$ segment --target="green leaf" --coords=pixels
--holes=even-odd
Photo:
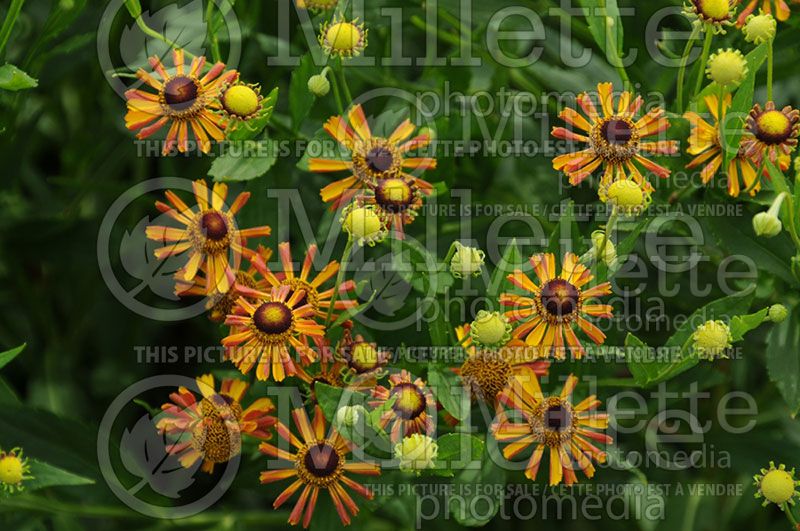
[[[313,58],[310,53],[306,53],[300,60],[300,64],[292,71],[289,89],[289,107],[294,131],[298,130],[303,121],[308,114],[315,100],[315,96],[309,91],[307,86],[309,78],[317,73]]]
[[[470,408],[470,401],[468,396],[457,375],[446,367],[434,366],[428,370],[428,384],[434,395],[448,413],[459,420],[463,420],[468,416]]]
[[[746,315],[734,316],[729,323],[731,334],[734,342],[744,339],[745,334],[759,327],[767,319],[769,308],[766,308],[754,313]]]
[[[480,462],[485,449],[485,442],[476,436],[463,433],[451,433],[442,436],[437,440],[438,450],[436,462],[436,468],[445,475],[453,476],[455,471],[465,469],[467,466],[474,465],[476,461]]]
[[[566,249],[561,244],[565,242],[569,245],[574,245],[581,241],[581,237],[574,211],[574,201],[569,201],[561,204],[561,210],[562,214],[559,219],[559,221],[550,236],[547,251],[555,254],[561,257]]]
[[[26,347],[26,343],[24,343],[17,347],[4,352],[0,353],[0,369],[1,369],[19,355]]]
[[[38,86],[38,81],[30,76],[26,73],[15,66],[7,63],[0,68],[0,89],[11,91],[16,91],[33,88]]]
[[[358,405],[367,406],[367,396],[360,392],[345,389],[328,385],[317,381],[314,386],[314,393],[318,403],[328,421],[333,423],[337,410],[345,406]]]
[[[24,481],[25,491],[31,491],[56,486],[77,486],[95,484],[94,480],[69,472],[65,470],[34,459],[29,459],[30,468],[31,468],[30,474],[34,479]]]
[[[706,219],[707,225],[716,238],[719,246],[732,256],[747,256],[759,270],[769,272],[788,283],[795,284],[795,279],[790,267],[791,253],[791,245],[786,235],[777,236],[776,241],[786,240],[786,245],[765,244],[766,239],[756,237],[750,223],[732,223],[726,217],[710,217]]]
[[[751,305],[755,291],[754,287],[743,292],[718,299],[700,308],[689,317],[666,342],[663,349],[654,350],[637,337],[629,333],[625,341],[628,367],[637,384],[643,387],[652,385],[672,378],[697,365],[700,360],[692,347],[690,340],[695,328],[708,320],[721,319],[731,321],[734,317],[744,315]],[[737,323],[738,330],[744,330],[756,318],[749,318]]]
[[[789,318],[775,327],[770,333],[767,341],[766,356],[767,368],[770,380],[775,384],[794,416],[800,412],[800,358],[797,353],[800,349],[800,309],[794,307]]]
[[[462,496],[454,496],[449,499],[449,510],[459,524],[470,527],[482,527],[494,518],[499,510],[505,496],[502,492],[498,493],[494,486],[505,484],[505,472],[495,464],[491,458],[485,454],[480,469],[465,469],[455,477],[454,484],[455,492],[462,493]],[[475,507],[480,503],[481,511],[470,510],[470,507]],[[490,504],[487,510],[486,503]]]
[[[246,141],[232,150],[229,150],[214,160],[209,172],[216,182],[237,181],[248,181],[264,175],[277,161],[275,144],[268,139],[263,139],[256,141],[252,140]]]
[[[426,296],[445,293],[449,287],[453,285],[454,280],[445,267],[439,263],[437,257],[425,248],[419,241],[411,239],[392,240],[392,268],[403,280],[407,282],[418,292]]]
[[[525,259],[520,252],[516,243],[516,239],[512,239],[510,243],[506,246],[504,253],[500,261],[496,266],[491,278],[487,291],[488,298],[494,310],[499,310],[499,297],[501,293],[507,290],[513,292],[516,288],[506,281],[506,277],[517,269],[521,268]]]
[[[740,85],[732,99],[732,104],[722,125],[724,136],[724,161],[722,168],[727,169],[730,162],[738,152],[741,139],[744,132],[744,120],[738,121],[738,117],[747,114],[750,110],[753,104],[755,81],[758,70],[767,58],[768,48],[772,43],[763,43],[747,54],[746,58],[748,66],[748,71],[747,75]],[[737,119],[736,127],[727,127],[730,118]]]

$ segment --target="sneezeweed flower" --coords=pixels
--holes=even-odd
[[[332,304],[335,287],[328,282],[339,273],[340,264],[334,260],[322,267],[316,275],[312,275],[312,269],[318,253],[318,247],[315,243],[309,246],[299,272],[296,273],[289,242],[283,242],[278,245],[278,253],[282,267],[281,271],[273,272],[264,260],[257,257],[252,260],[253,265],[263,279],[257,283],[257,288],[263,291],[268,291],[274,287],[290,286],[289,297],[297,290],[304,290],[304,296],[299,302],[298,306],[310,305],[318,319],[325,319]],[[337,297],[334,307],[334,311],[339,311],[351,309],[359,303],[354,297],[355,283],[351,280],[346,280],[339,285]],[[332,316],[338,316],[334,312]]]
[[[261,89],[259,85],[255,84],[247,84],[240,82],[224,87],[219,97],[220,110],[226,121],[226,125],[232,130],[241,124],[257,118],[270,109],[265,106],[265,99],[261,93]]]
[[[691,125],[691,131],[689,136],[687,153],[695,157],[685,168],[692,169],[702,166],[700,176],[703,183],[707,184],[719,171],[724,161],[724,153],[721,142],[721,124],[725,122],[728,110],[731,105],[732,98],[731,94],[726,94],[721,105],[722,114],[720,118],[719,112],[720,108],[718,95],[705,96],[704,101],[714,120],[713,124],[708,122],[696,112],[688,112],[683,115]],[[758,172],[751,158],[745,154],[740,144],[737,154],[731,159],[727,168],[727,191],[730,196],[737,197],[742,189],[748,191],[751,196],[756,195],[761,188]]]
[[[496,348],[506,345],[511,338],[511,333],[512,327],[507,317],[496,311],[492,312],[484,310],[480,310],[470,325],[469,330],[470,337],[473,343],[480,347]]]
[[[772,5],[773,0],[750,0],[749,2],[740,13],[737,21],[737,25],[740,26],[744,25],[748,18],[760,4],[763,12],[768,14],[772,13]],[[775,6],[775,17],[780,21],[784,21],[788,19],[791,13],[790,8],[786,0],[774,0]],[[800,0],[790,0],[795,4],[800,3]]]
[[[349,329],[345,328],[342,338],[337,345],[336,354],[337,358],[341,360],[346,368],[347,373],[343,376],[349,387],[357,389],[366,388],[373,388],[378,378],[382,375],[391,355],[390,351],[379,347],[376,343],[366,341],[360,334],[353,338]]]
[[[167,244],[153,252],[158,260],[189,252],[188,262],[180,271],[179,281],[193,282],[202,266],[205,272],[206,295],[228,292],[238,264],[230,264],[229,254],[233,253],[236,263],[244,252],[249,238],[269,236],[271,231],[268,225],[241,230],[236,226],[235,217],[251,196],[249,192],[240,193],[228,208],[225,203],[228,189],[224,183],[215,183],[210,191],[204,180],[193,181],[194,196],[198,206],[196,210],[192,209],[172,191],[166,191],[165,196],[170,205],[157,200],[156,208],[180,223],[182,228],[151,225],[146,228],[147,238]]]
[[[346,207],[340,220],[343,229],[354,242],[361,246],[367,245],[372,246],[384,240],[388,234],[388,229],[378,214],[375,205],[366,204],[360,205],[353,202]]]
[[[222,379],[219,391],[216,390],[214,378],[210,373],[196,379],[201,396],[199,400],[193,392],[182,386],[177,392],[170,395],[170,402],[164,404],[156,426],[161,433],[178,439],[167,447],[167,453],[178,456],[182,467],[191,468],[198,460],[202,460],[202,470],[212,474],[215,465],[223,463],[240,454],[243,434],[263,440],[271,438],[271,430],[278,420],[269,414],[276,409],[269,398],[259,398],[244,410],[242,400],[249,386],[246,382],[236,379]]]
[[[389,400],[394,399],[392,406],[380,417],[379,426],[384,429],[391,424],[389,431],[391,441],[396,442],[405,436],[414,433],[432,434],[434,429],[434,417],[436,410],[436,401],[424,381],[420,378],[412,379],[411,374],[404,369],[399,372],[389,376],[389,388],[380,385],[372,390],[373,400],[368,404],[372,407],[379,407]]]
[[[250,259],[250,263],[247,269],[241,268],[235,273],[234,282],[230,289],[224,293],[215,292],[211,296],[207,295],[209,281],[205,267],[201,267],[199,272],[192,282],[187,282],[182,279],[182,270],[175,273],[176,282],[175,295],[180,297],[193,296],[207,296],[206,308],[208,312],[208,317],[211,321],[220,323],[224,321],[227,315],[232,313],[237,300],[242,294],[236,289],[237,285],[249,288],[256,288],[258,271],[252,263],[252,258],[257,254],[263,262],[268,262],[272,254],[272,250],[260,245],[255,252],[244,247],[243,251],[244,257]]]
[[[774,17],[769,13],[761,13],[758,15],[748,15],[742,30],[746,40],[757,45],[773,40],[776,34],[777,28],[777,23]]]
[[[782,203],[787,194],[785,191],[777,196],[773,203],[768,211],[756,214],[753,218],[753,229],[757,236],[761,236],[769,238],[777,236],[782,230],[782,223],[779,217]]]
[[[549,451],[549,485],[556,485],[564,481],[568,486],[578,481],[574,470],[579,469],[589,478],[594,476],[595,468],[592,461],[605,462],[606,454],[591,441],[609,445],[613,438],[596,430],[605,430],[609,424],[607,414],[597,412],[600,402],[593,394],[576,405],[571,402],[571,395],[578,382],[577,377],[570,375],[559,395],[545,397],[542,393],[538,380],[532,372],[513,378],[508,386],[500,395],[500,402],[513,410],[510,416],[508,410],[500,413],[491,427],[495,439],[501,443],[509,443],[502,449],[505,459],[512,459],[533,445],[533,451],[525,470],[526,477],[535,481],[545,449]]]
[[[601,183],[598,192],[598,196],[601,201],[613,207],[615,212],[621,215],[632,217],[642,214],[650,205],[652,198],[652,187],[647,183],[639,183],[634,180],[625,178]]]
[[[754,476],[754,485],[757,489],[755,496],[757,498],[764,498],[762,505],[767,506],[770,502],[776,504],[784,511],[785,504],[795,505],[795,499],[799,494],[797,488],[800,482],[795,479],[795,469],[787,470],[783,463],[776,467],[774,462],[770,461],[769,468],[761,468],[760,473]]]
[[[327,185],[320,192],[323,202],[332,202],[333,209],[351,200],[362,189],[375,187],[380,180],[392,178],[407,178],[425,195],[430,195],[433,189],[431,184],[406,172],[432,169],[436,167],[436,159],[429,157],[413,157],[410,153],[425,148],[430,142],[430,137],[424,134],[413,135],[416,128],[407,118],[386,138],[373,135],[361,105],[355,105],[348,112],[346,117],[338,116],[331,117],[323,126],[324,130],[340,144],[349,153],[349,160],[313,158],[309,161],[309,170],[316,173],[324,173],[345,171],[350,172],[350,176]]]
[[[634,99],[630,92],[625,91],[620,94],[616,106],[612,83],[599,83],[597,88],[601,110],[598,111],[591,97],[585,93],[578,95],[577,102],[584,115],[571,108],[564,108],[559,115],[571,128],[555,127],[552,131],[553,136],[560,139],[588,144],[585,149],[561,155],[552,160],[554,169],[564,172],[569,178],[570,184],[577,185],[603,165],[604,170],[602,182],[606,184],[629,176],[641,186],[645,186],[646,180],[638,166],[662,178],[670,176],[670,170],[655,163],[644,155],[651,154],[669,155],[677,152],[677,142],[664,140],[644,141],[649,137],[662,134],[670,125],[663,109],[656,107],[640,118],[636,118],[644,102],[640,95]],[[574,132],[574,127],[583,132]]]
[[[472,276],[476,277],[480,275],[485,261],[485,252],[479,248],[475,248],[464,245],[457,241],[453,243],[455,249],[449,264],[450,271],[453,277],[460,279],[468,276]]]
[[[550,362],[545,360],[536,359],[537,353],[520,341],[515,340],[509,341],[504,347],[492,349],[479,348],[474,344],[470,332],[470,325],[456,327],[455,332],[458,343],[463,348],[466,355],[463,363],[455,372],[459,374],[465,385],[469,390],[471,399],[480,399],[495,406],[499,394],[505,387],[511,377],[519,373],[527,368],[533,370],[537,376],[543,376],[548,373]]]
[[[368,31],[365,27],[364,23],[359,23],[357,18],[349,21],[342,16],[335,15],[331,21],[327,21],[320,26],[319,42],[324,52],[330,56],[338,56],[342,58],[347,58],[360,55],[367,46],[367,39]]]
[[[320,340],[324,335],[325,327],[312,319],[315,314],[313,307],[307,302],[301,303],[306,297],[304,290],[293,291],[289,285],[273,288],[268,292],[237,287],[245,295],[236,302],[235,314],[228,315],[224,323],[231,327],[229,335],[222,340],[222,345],[227,348],[227,356],[243,374],[247,374],[257,362],[256,376],[260,380],[267,380],[271,377],[277,382],[297,373],[297,366],[290,353],[290,346],[299,354],[300,365],[310,365],[318,356],[307,344],[307,339]],[[248,302],[245,297],[256,299],[255,303]]]
[[[302,521],[303,528],[309,527],[321,489],[327,491],[343,524],[347,526],[358,513],[358,508],[345,486],[369,500],[373,498],[373,492],[350,478],[348,474],[355,474],[376,476],[380,474],[380,468],[378,464],[353,461],[349,456],[352,450],[351,445],[333,428],[326,432],[325,418],[320,407],[315,405],[313,418],[310,422],[305,409],[299,408],[292,411],[293,422],[300,434],[299,438],[280,422],[277,426],[277,434],[296,450],[291,452],[263,442],[258,449],[265,455],[287,463],[279,465],[271,462],[268,471],[261,472],[260,479],[262,485],[294,477],[293,482],[274,500],[273,507],[277,509],[302,488],[299,498],[290,514],[288,522],[294,526]]]
[[[788,318],[789,314],[789,310],[784,305],[780,304],[776,304],[769,307],[768,312],[767,319],[772,322],[778,324],[784,321]]]
[[[411,435],[403,438],[400,442],[396,443],[393,449],[394,458],[398,460],[400,470],[406,472],[413,472],[420,475],[423,470],[435,468],[435,464],[438,454],[438,445],[436,441],[427,435],[415,433]]]
[[[735,6],[738,0],[689,0],[684,6],[684,11],[690,19],[706,25],[712,29],[715,33],[725,33],[724,26],[732,25],[735,14]]]
[[[774,102],[769,101],[763,109],[757,102],[750,112],[746,122],[746,129],[749,134],[743,140],[742,148],[747,156],[761,164],[765,156],[774,164],[779,165],[783,171],[788,168],[790,155],[797,146],[800,129],[800,111],[787,106],[777,111]]]
[[[732,335],[729,327],[725,322],[718,320],[709,320],[697,327],[692,336],[694,350],[701,359],[712,360],[716,358],[727,358],[726,352],[732,345]]]
[[[138,131],[137,138],[142,139],[148,138],[166,125],[170,124],[162,154],[168,154],[176,145],[180,152],[188,152],[190,132],[195,136],[202,153],[210,152],[211,139],[218,142],[225,138],[225,119],[216,113],[217,99],[223,86],[234,82],[238,77],[238,71],[226,69],[223,63],[216,63],[206,74],[201,76],[206,60],[203,56],[192,60],[189,70],[185,71],[184,51],[179,49],[173,52],[175,72],[170,74],[157,56],[148,59],[154,73],[139,69],[135,75],[157,93],[139,89],[132,89],[126,92],[127,105],[126,126],[129,130]]]
[[[525,295],[505,293],[500,296],[501,305],[512,308],[505,313],[511,322],[519,323],[513,332],[513,337],[525,341],[527,345],[540,347],[540,355],[545,358],[552,353],[558,360],[566,357],[565,341],[574,358],[579,359],[586,353],[574,330],[575,324],[593,341],[599,345],[605,341],[605,334],[595,325],[588,320],[586,316],[612,318],[612,307],[607,304],[590,303],[590,300],[611,293],[610,282],[605,282],[590,288],[584,287],[595,278],[586,267],[579,263],[579,259],[574,253],[567,253],[564,258],[561,273],[557,275],[554,254],[547,253],[531,256],[530,262],[539,280],[538,285],[519,269],[507,277],[511,284],[529,293]]]
[[[747,61],[741,51],[729,48],[724,50],[720,49],[717,53],[711,55],[707,64],[706,73],[709,79],[713,81],[718,85],[727,88],[732,88],[738,86],[744,79],[747,75],[748,71]]]
[[[389,230],[390,235],[398,239],[404,239],[404,226],[410,224],[416,219],[423,204],[422,194],[413,181],[406,178],[386,178],[378,181],[371,189],[355,198],[356,205],[372,205],[383,226]]]
[[[0,487],[7,493],[11,494],[25,490],[24,481],[34,479],[32,475],[30,475],[31,469],[29,461],[23,454],[22,450],[18,447],[12,449],[8,452],[0,450]]]

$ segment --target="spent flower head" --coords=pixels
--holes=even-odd
[[[380,217],[376,211],[375,206],[370,204],[362,205],[351,203],[344,211],[341,219],[342,227],[354,241],[360,245],[367,245],[372,246],[384,240],[388,234],[388,230]]]
[[[763,11],[756,15],[752,14],[747,17],[745,24],[742,28],[743,33],[747,41],[758,45],[773,39],[776,35],[777,23],[771,13],[764,13]]]
[[[480,310],[477,314],[475,319],[470,326],[470,335],[474,343],[477,345],[490,348],[496,348],[504,346],[511,338],[512,326],[507,317],[497,311],[491,312],[484,310]]]
[[[399,466],[400,470],[408,472],[415,472],[418,476],[423,470],[435,467],[435,461],[438,455],[438,444],[434,439],[427,435],[419,433],[415,433],[404,438],[394,446],[394,457],[399,460]]]
[[[481,249],[465,246],[457,241],[453,243],[455,250],[449,263],[451,274],[456,278],[463,278],[469,276],[479,276],[485,261],[485,252]]]
[[[716,53],[711,55],[708,61],[708,65],[706,71],[708,78],[723,87],[730,88],[738,86],[744,79],[748,72],[747,60],[740,51],[729,48],[725,50],[721,49]]]
[[[723,358],[727,357],[726,352],[732,345],[732,337],[730,328],[725,322],[718,320],[709,320],[697,327],[692,336],[694,349],[698,354],[701,359],[706,359]]]

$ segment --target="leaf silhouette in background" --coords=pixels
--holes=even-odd
[[[366,288],[366,293],[376,292],[371,307],[383,315],[393,317],[404,304],[411,290],[411,285],[406,282],[399,273],[392,269],[391,256],[388,255],[373,262],[376,271],[368,271],[362,268],[354,274],[354,281],[361,286],[362,281]]]
[[[160,225],[168,224],[166,216],[160,216],[151,222],[147,216],[140,220],[135,227],[123,235],[120,245],[120,260],[125,271],[131,276],[142,282],[130,291],[130,295],[134,297],[145,288],[162,298],[172,301],[180,300],[174,292],[175,283],[173,274],[187,262],[187,255],[183,254],[158,261],[154,254],[155,250],[165,245],[164,243],[148,239],[145,233],[146,227],[151,224]]]
[[[202,0],[193,0],[180,7],[174,3],[154,12],[146,11],[142,13],[142,19],[148,26],[185,49],[196,55],[204,55],[205,51],[204,45],[207,28],[204,17]],[[153,39],[144,34],[135,22],[123,29],[120,39],[119,46],[120,57],[126,66],[134,71],[140,67],[150,70],[146,60],[150,56],[155,55],[166,61],[168,67],[172,65],[170,46],[159,40]]]
[[[120,446],[121,459],[124,466],[130,473],[142,480],[127,491],[133,495],[147,484],[154,491],[163,496],[175,499],[180,498],[180,492],[190,486],[195,480],[194,475],[200,465],[200,460],[188,469],[182,466],[177,456],[168,454],[167,449],[170,444],[156,429],[154,421],[149,415],[145,413],[130,431],[126,428],[121,437]]]

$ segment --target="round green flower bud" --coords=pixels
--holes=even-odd
[[[739,85],[744,79],[748,72],[747,60],[739,50],[728,49],[720,50],[709,58],[706,73],[711,80],[724,87],[734,87]]]
[[[788,318],[789,314],[789,310],[785,306],[781,304],[776,304],[769,307],[767,318],[771,321],[775,323],[780,323],[784,321]]]
[[[606,241],[602,259],[607,266],[613,265],[617,259],[617,252],[615,246],[611,240],[606,238],[605,231],[598,230],[591,233],[591,238],[593,246],[591,252],[593,257],[597,258],[600,254],[604,239]]]
[[[742,30],[747,41],[757,44],[761,44],[774,39],[776,33],[777,23],[774,17],[770,13],[756,15],[752,14],[748,16]]]
[[[473,341],[477,344],[486,347],[494,348],[503,346],[510,340],[512,327],[507,318],[499,312],[490,312],[483,310],[478,312],[475,320],[470,324],[470,335]]]
[[[754,230],[757,236],[761,236],[769,238],[776,236],[782,231],[782,223],[778,217],[767,212],[760,212],[754,216],[752,222]]]
[[[330,92],[330,84],[324,72],[313,76],[309,78],[307,85],[310,92],[317,97],[324,97]]]
[[[337,410],[335,418],[335,425],[339,427],[346,427],[350,428],[358,424],[359,420],[367,415],[367,413],[364,407],[360,405],[356,405],[352,406],[344,406]]]
[[[373,246],[384,239],[388,233],[385,225],[372,206],[358,206],[351,204],[345,210],[341,220],[343,229],[360,245],[366,244]]]
[[[419,433],[415,433],[406,437],[394,446],[394,456],[399,462],[399,466],[400,470],[408,472],[415,472],[419,475],[423,469],[434,468],[436,459],[438,455],[438,443],[430,437]]]

